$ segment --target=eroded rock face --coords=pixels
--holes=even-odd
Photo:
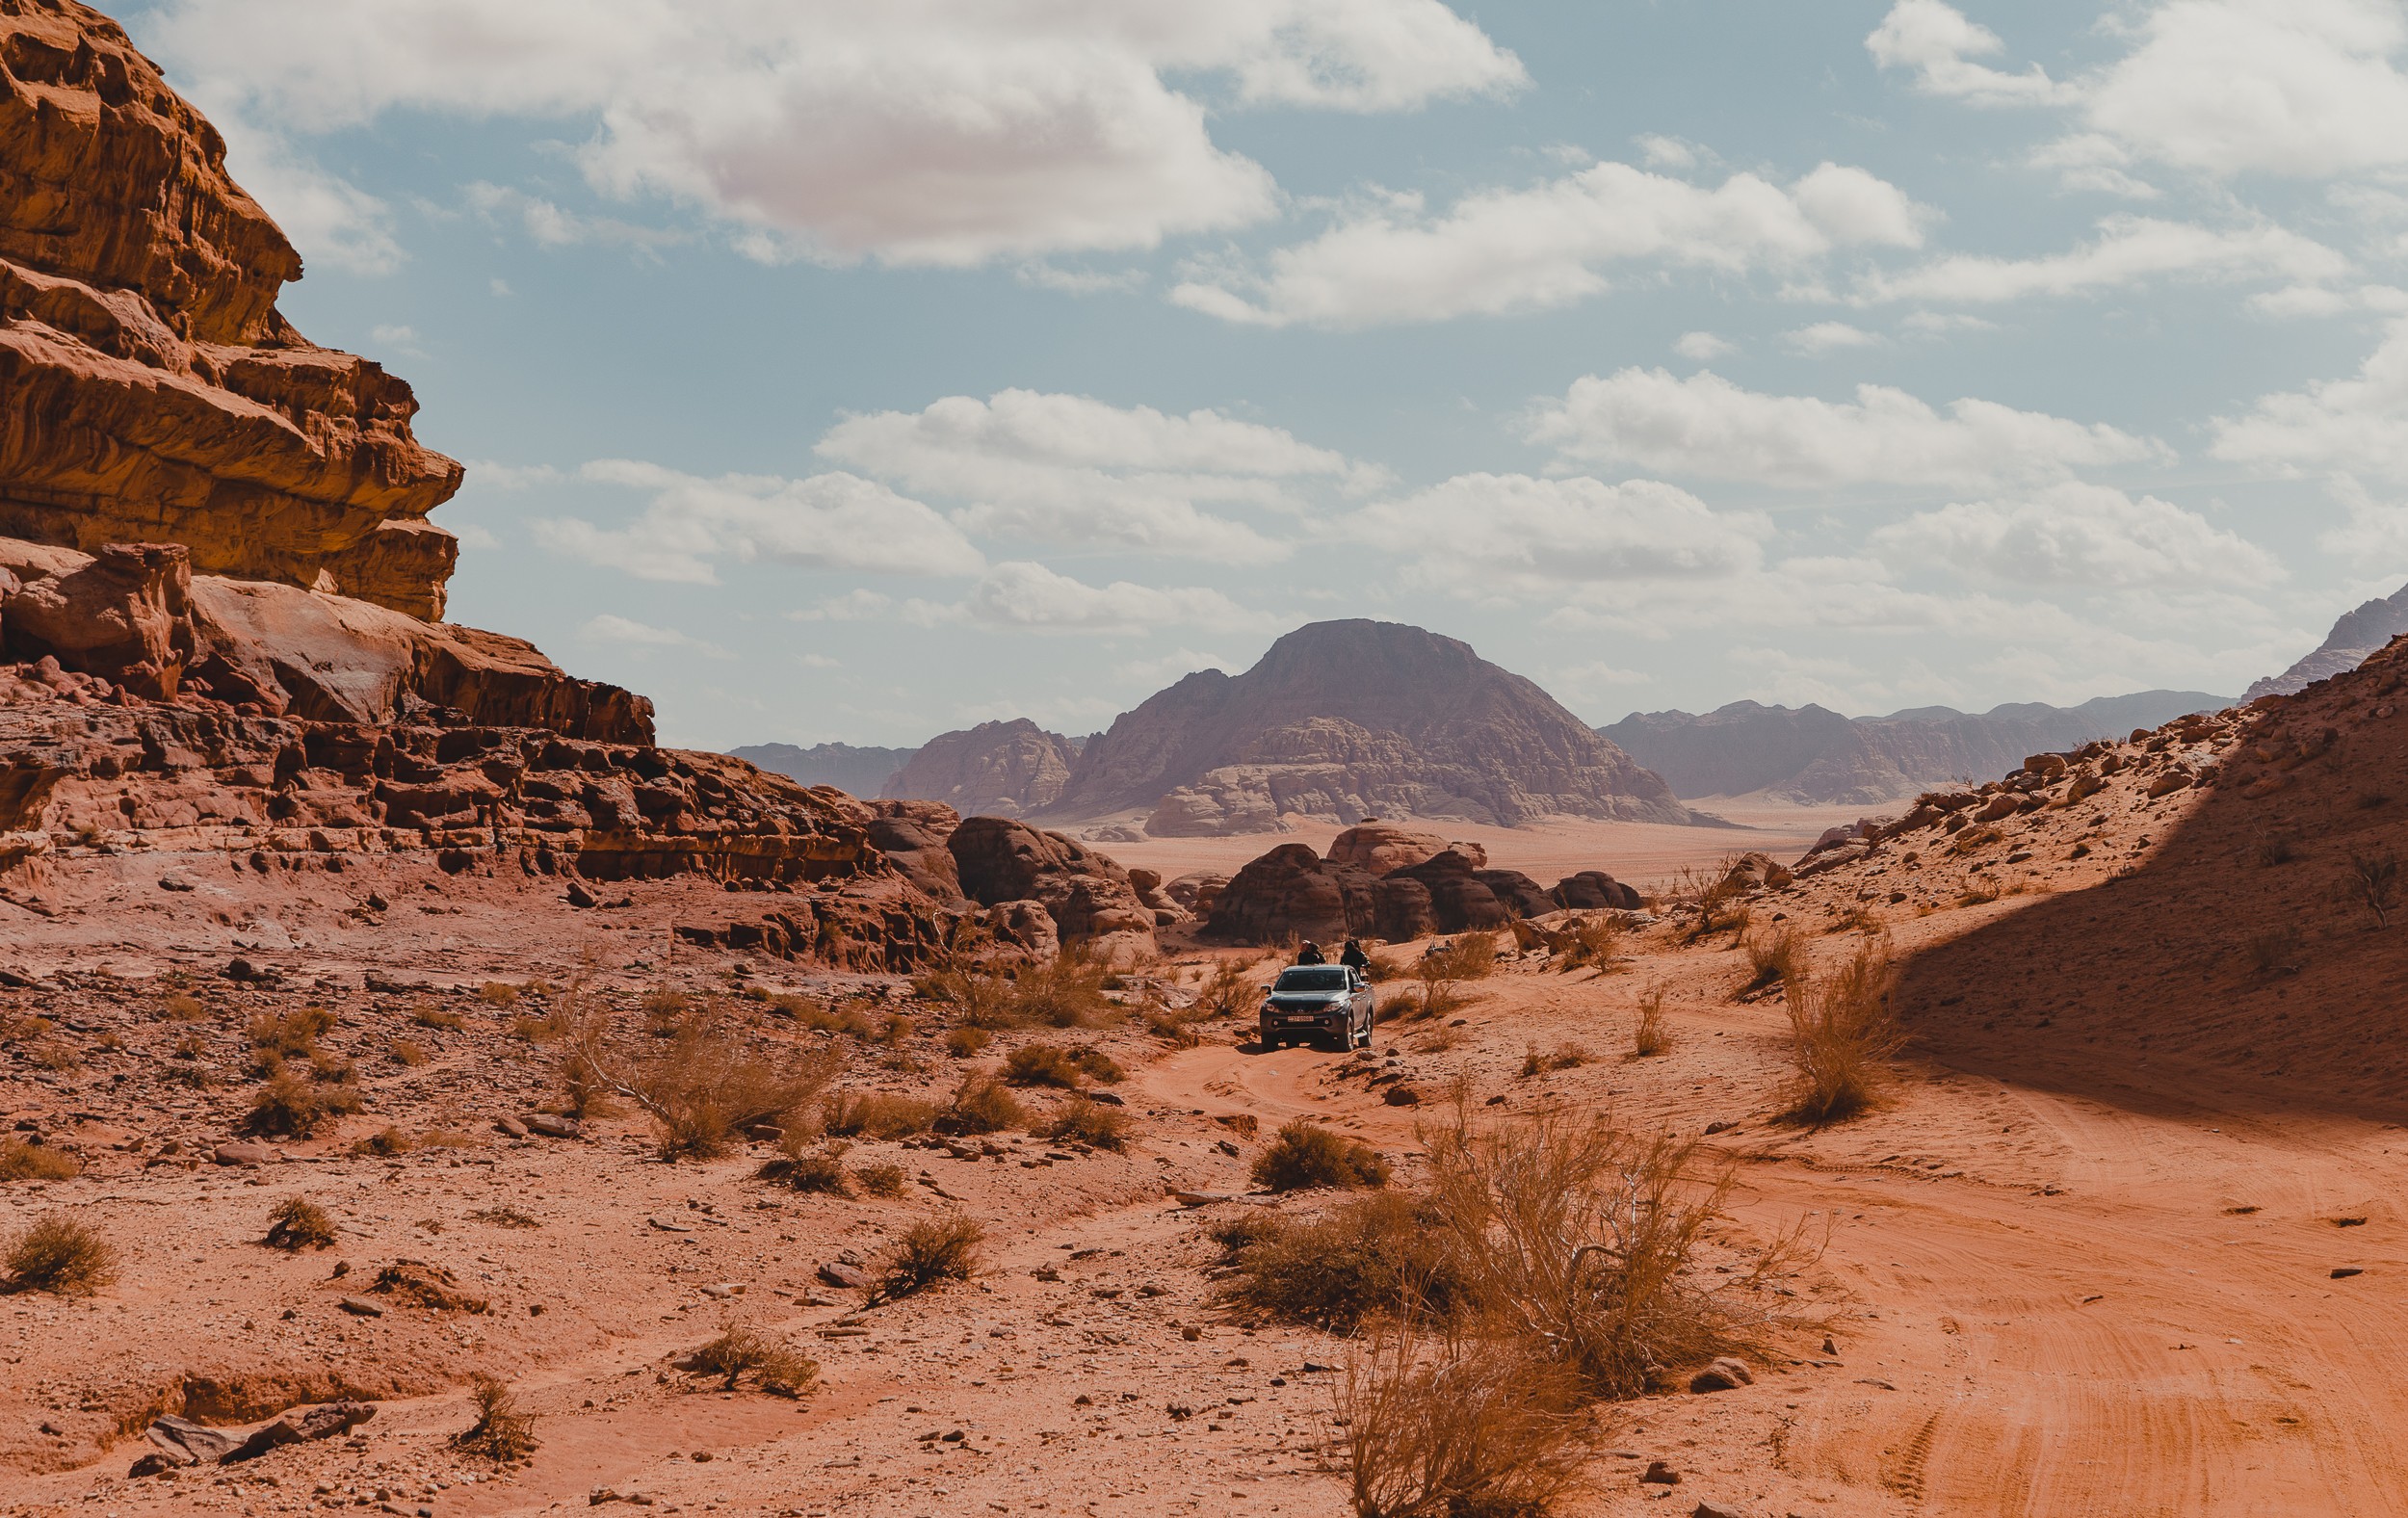
[[[99,555],[0,537],[0,646],[15,659],[54,658],[64,668],[92,675],[157,700],[188,688],[258,712],[325,721],[391,722],[418,704],[448,708],[475,723],[537,727],[597,742],[650,743],[653,732],[650,701],[615,687],[574,679],[523,641],[451,624],[432,623],[366,602],[273,583],[194,574],[183,544],[107,545]]]
[[[223,141],[107,17],[70,0],[0,0],[0,533],[96,553],[111,542],[184,543],[196,571],[322,588],[427,619],[439,618],[457,540],[424,518],[459,487],[461,466],[418,445],[409,429],[417,405],[408,386],[369,360],[310,345],[275,308],[280,286],[301,275],[301,260],[272,219],[225,174]]]
[[[1342,831],[1330,844],[1326,856],[1331,862],[1354,866],[1376,876],[1423,862],[1453,847],[1465,853],[1478,850],[1478,846],[1453,845],[1439,834],[1409,829],[1394,824],[1373,820]],[[1484,850],[1477,852],[1478,864],[1485,865]]]
[[[1129,807],[1152,808],[1147,831],[1167,836],[1268,830],[1291,811],[1354,824],[1372,816],[1444,816],[1512,826],[1550,814],[1680,823],[1691,820],[1664,783],[1581,722],[1535,685],[1480,659],[1464,643],[1400,624],[1349,620],[1313,624],[1280,640],[1254,667],[1235,677],[1215,670],[1191,674],[1122,717],[1083,749],[1055,813],[1087,817]]]
[[[1298,843],[1279,846],[1243,866],[1219,894],[1211,911],[1206,934],[1220,941],[1254,944],[1278,941],[1291,933],[1327,945],[1371,929],[1374,916],[1374,877],[1356,868],[1325,862],[1310,846]]]
[[[1042,831],[1014,819],[976,816],[963,821],[947,840],[965,896],[989,907],[1008,902],[1042,902],[1063,941],[1096,941],[1122,934],[1150,948],[1155,921],[1153,910],[1139,899],[1127,871],[1109,858],[1060,833]]]
[[[1015,719],[940,735],[913,754],[883,787],[884,797],[939,801],[966,815],[1019,816],[1046,808],[1058,798],[1068,780],[1073,752],[1067,740],[1044,730],[1026,719]]]

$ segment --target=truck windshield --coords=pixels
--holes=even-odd
[[[1348,974],[1345,968],[1335,966],[1292,967],[1282,972],[1275,984],[1274,991],[1280,993],[1343,991],[1348,989]]]

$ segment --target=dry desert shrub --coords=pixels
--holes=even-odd
[[[935,1127],[947,1132],[973,1136],[1027,1127],[1027,1111],[996,1076],[982,1073],[971,1075],[960,1083],[945,1110],[937,1117]]]
[[[570,1036],[576,1032],[576,1015],[567,1006],[553,1007],[539,1017],[521,1014],[512,1019],[510,1030],[511,1036],[532,1044],[552,1043]]]
[[[1113,978],[1108,968],[1076,947],[1066,947],[1052,960],[1020,966],[1011,972],[958,966],[923,975],[914,981],[916,991],[927,999],[952,1005],[961,1024],[990,1030],[1037,1025],[1064,1028],[1089,1026],[1111,1020],[1120,1009],[1105,993]]]
[[[1671,1034],[1664,1009],[1664,990],[1661,985],[1650,988],[1638,998],[1637,1018],[1633,1034],[1632,1057],[1636,1059],[1651,1058],[1667,1053],[1671,1046]]]
[[[993,1036],[985,1029],[963,1024],[947,1031],[944,1041],[948,1053],[956,1058],[974,1057],[987,1046]]]
[[[397,1126],[389,1125],[379,1132],[362,1137],[352,1143],[349,1151],[353,1157],[372,1158],[394,1158],[410,1152],[419,1146],[416,1140]]]
[[[1458,935],[1448,944],[1424,955],[1414,967],[1415,976],[1426,982],[1432,981],[1453,981],[1484,979],[1494,973],[1497,961],[1497,945],[1493,932],[1468,931]]]
[[[1621,921],[1611,915],[1600,913],[1583,917],[1562,935],[1557,967],[1559,973],[1566,973],[1592,964],[1607,970],[1613,964],[1624,931]]]
[[[1795,1120],[1819,1125],[1845,1118],[1871,1106],[1887,1075],[1887,1062],[1904,1046],[1905,1038],[1890,1004],[1891,969],[1886,946],[1868,941],[1847,961],[1819,978],[1800,974],[1786,985],[1794,1076],[1788,1115]]]
[[[257,1091],[244,1125],[248,1133],[307,1138],[328,1117],[356,1113],[363,1104],[350,1066],[340,1064],[317,1069],[307,1078],[278,1061]]]
[[[1586,1049],[1577,1043],[1566,1041],[1558,1044],[1553,1051],[1543,1052],[1534,1044],[1527,1045],[1521,1075],[1526,1078],[1576,1068],[1589,1062],[1592,1058]]]
[[[757,1173],[762,1179],[779,1182],[798,1191],[843,1196],[851,1195],[851,1181],[842,1159],[851,1146],[840,1138],[815,1144],[798,1133],[787,1135],[781,1141],[781,1156],[766,1163]]]
[[[0,1182],[21,1180],[69,1180],[80,1173],[80,1165],[73,1155],[53,1147],[26,1142],[12,1138],[0,1139]]]
[[[1359,1141],[1348,1139],[1306,1118],[1296,1118],[1281,1126],[1274,1138],[1254,1160],[1249,1172],[1255,1184],[1275,1192],[1319,1188],[1376,1188],[1388,1184],[1390,1168],[1377,1153]]]
[[[1229,1302],[1281,1320],[1312,1324],[1332,1332],[1350,1333],[1369,1322],[1394,1316],[1443,1317],[1464,1305],[1459,1281],[1452,1269],[1443,1236],[1415,1198],[1397,1192],[1382,1191],[1352,1199],[1310,1222],[1294,1222],[1265,1209],[1251,1212],[1212,1230],[1236,1270],[1222,1291]]]
[[[1027,1045],[1012,1051],[1005,1062],[1004,1080],[1013,1086],[1043,1086],[1075,1090],[1083,1084],[1082,1071],[1070,1051],[1042,1043]]]
[[[533,1418],[517,1410],[514,1396],[506,1383],[486,1373],[474,1374],[472,1395],[478,1414],[476,1423],[451,1440],[454,1448],[506,1464],[526,1460],[538,1445],[532,1432]]]
[[[535,1229],[542,1226],[539,1219],[511,1206],[504,1205],[476,1211],[467,1215],[471,1220],[512,1229]]]
[[[947,1280],[967,1281],[978,1270],[984,1238],[983,1226],[963,1213],[955,1212],[921,1220],[907,1228],[881,1256],[873,1301],[893,1301]]]
[[[725,1152],[744,1131],[756,1127],[791,1128],[839,1071],[843,1057],[833,1048],[781,1056],[752,1050],[712,1018],[689,1018],[662,1047],[641,1057],[618,1047],[610,1039],[608,1018],[589,1009],[575,1019],[571,1059],[602,1089],[627,1100],[653,1118],[663,1158],[709,1158]]]
[[[304,1248],[323,1249],[331,1246],[338,1241],[333,1221],[324,1209],[299,1195],[286,1199],[270,1216],[270,1223],[263,1242],[269,1246],[295,1252]]]
[[[928,1101],[878,1092],[847,1090],[831,1093],[821,1105],[821,1125],[828,1135],[845,1138],[867,1137],[894,1139],[929,1131],[938,1114],[935,1106]]]
[[[207,1014],[202,1003],[196,997],[177,991],[163,998],[160,1010],[161,1016],[166,1021],[187,1023],[202,1020]]]
[[[855,1173],[855,1179],[865,1193],[871,1196],[891,1199],[904,1195],[908,1177],[902,1166],[889,1163],[860,1167]]]
[[[1041,1137],[1056,1141],[1083,1142],[1098,1148],[1120,1152],[1126,1145],[1133,1125],[1124,1110],[1081,1096],[1074,1096],[1058,1107],[1041,1130]]]
[[[478,995],[486,1005],[499,1008],[506,1008],[515,1006],[520,996],[520,989],[516,985],[499,981],[487,981],[481,985]]]
[[[308,1058],[316,1053],[316,1039],[332,1031],[337,1021],[334,1013],[324,1007],[311,1006],[277,1013],[259,1013],[249,1019],[245,1032],[249,1044],[264,1059]]]
[[[389,1056],[394,1061],[406,1067],[414,1067],[426,1064],[431,1058],[424,1047],[408,1039],[394,1040],[388,1051]]]
[[[2390,913],[2398,904],[2399,866],[2395,852],[2352,850],[2349,855],[2348,888],[2355,899],[2373,917],[2378,928],[2387,927]]]
[[[1750,977],[1736,993],[1742,998],[1773,986],[1786,983],[1804,968],[1804,945],[1795,930],[1790,928],[1778,928],[1767,932],[1743,935],[1740,945],[1749,963]]]
[[[0,1262],[6,1272],[4,1288],[11,1292],[39,1291],[67,1296],[88,1296],[116,1280],[118,1255],[114,1245],[95,1229],[66,1213],[51,1213],[37,1219],[12,1241]]]
[[[783,1341],[772,1339],[751,1327],[726,1325],[719,1337],[694,1351],[686,1365],[694,1371],[723,1375],[721,1390],[735,1391],[744,1375],[750,1373],[760,1390],[781,1397],[801,1398],[814,1389],[821,1370],[817,1362]]]
[[[419,1027],[452,1032],[462,1032],[465,1027],[465,1018],[459,1011],[441,1008],[432,1003],[422,1003],[413,1008],[410,1020]]]
[[[1590,1426],[1574,1385],[1561,1369],[1532,1355],[1523,1344],[1396,1322],[1383,1327],[1351,1362],[1337,1394],[1337,1413],[1346,1429],[1351,1503],[1358,1518],[1539,1518],[1584,1488]]]
[[[1235,1017],[1252,1010],[1258,1000],[1259,993],[1252,964],[1239,959],[1225,959],[1218,962],[1201,983],[1196,1000],[1189,1010],[1197,1018],[1222,1018]]]
[[[1725,1219],[1730,1172],[1700,1174],[1695,1143],[1627,1133],[1585,1113],[1558,1108],[1493,1125],[1477,1123],[1459,1103],[1447,1123],[1422,1135],[1431,1165],[1424,1211],[1437,1231],[1467,1308],[1490,1337],[1516,1341],[1570,1373],[1589,1398],[1628,1399],[1658,1388],[1667,1369],[1754,1348],[1783,1319],[1769,1278],[1803,1258],[1794,1237],[1783,1238],[1731,1273],[1700,1273],[1700,1249]]]

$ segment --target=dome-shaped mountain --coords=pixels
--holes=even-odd
[[[1480,659],[1468,644],[1408,625],[1351,619],[1310,624],[1279,640],[1253,667],[1236,677],[1215,670],[1191,674],[1121,717],[1084,749],[1053,812],[1071,817],[1161,806],[1155,830],[1195,833],[1266,830],[1284,810],[1329,816],[1349,824],[1371,815],[1445,816],[1513,826],[1550,814],[1671,823],[1694,821],[1664,782],[1593,731],[1532,682]]]

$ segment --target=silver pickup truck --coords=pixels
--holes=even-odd
[[[1313,1041],[1336,1048],[1370,1047],[1375,1015],[1375,993],[1360,972],[1338,964],[1294,966],[1283,970],[1269,991],[1260,1010],[1260,1044],[1271,1050],[1294,1041]]]

